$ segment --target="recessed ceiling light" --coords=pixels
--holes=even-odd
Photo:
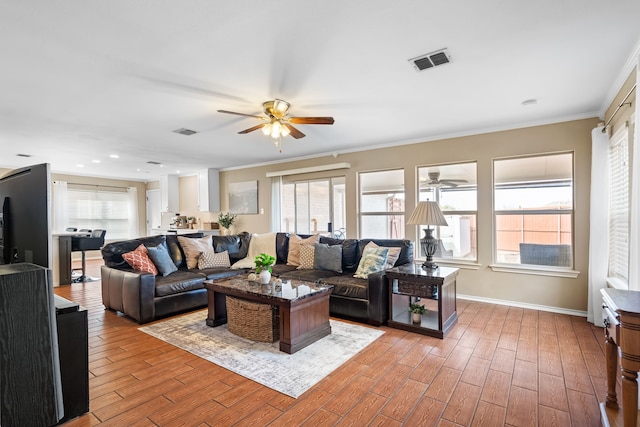
[[[110,154],[109,157],[112,158],[116,159],[119,158],[119,155],[115,154]]]
[[[76,164],[76,167],[81,168],[82,168],[86,165],[82,164]]]
[[[524,106],[535,105],[537,104],[537,99],[528,99],[522,102],[523,107]]]
[[[95,159],[91,161],[93,162],[91,163],[101,163],[101,161],[97,159]]]

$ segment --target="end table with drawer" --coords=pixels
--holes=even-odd
[[[409,264],[386,270],[386,275],[389,281],[389,315],[388,326],[439,338],[443,338],[458,320],[456,308],[456,280],[459,270],[456,268],[440,267],[436,269],[425,269],[420,265]],[[421,324],[414,324],[409,309],[409,303],[419,302],[427,307],[427,313],[422,315]]]

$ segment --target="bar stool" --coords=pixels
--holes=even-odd
[[[86,251],[91,250],[99,250],[104,244],[105,240],[106,230],[96,229],[89,234],[91,235],[87,237],[83,236],[73,236],[71,240],[71,251],[82,251],[82,275],[72,280],[73,283],[92,281],[94,280],[90,277],[86,276]]]

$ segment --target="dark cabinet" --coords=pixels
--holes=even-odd
[[[58,342],[51,271],[46,268],[27,263],[0,265],[0,392],[2,401],[0,407],[0,424],[5,427],[18,426],[53,426],[64,416],[62,392],[58,353]]]
[[[386,275],[389,281],[389,316],[388,325],[392,327],[441,338],[445,336],[452,326],[457,322],[456,297],[456,279],[459,269],[443,267],[434,270],[426,269],[414,264],[409,264],[387,270]],[[409,308],[410,303],[419,303],[427,308],[427,313],[422,315],[416,324],[413,320]]]

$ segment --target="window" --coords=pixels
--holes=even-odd
[[[629,149],[628,132],[626,127],[619,131],[611,138],[609,148],[609,166],[610,170],[609,191],[609,276],[618,278],[628,282],[629,251],[630,220],[629,215],[629,178],[630,174],[629,163]]]
[[[573,241],[572,230],[574,213],[573,208],[573,153],[563,153],[528,157],[494,160],[494,203],[495,225],[495,259],[497,263],[539,265],[573,268]]]
[[[392,170],[388,171],[359,173],[360,195],[360,224],[359,237],[364,238],[370,238],[393,239],[404,238],[404,207],[405,203],[404,184],[404,170]]]
[[[129,197],[125,188],[120,191],[115,190],[102,190],[79,188],[74,187],[70,184],[68,190],[68,225],[80,229],[102,229],[107,230],[107,239],[126,239],[138,236],[129,236]],[[137,221],[137,218],[132,218],[132,221]]]
[[[419,201],[437,201],[447,221],[448,226],[437,227],[436,236],[441,239],[442,245],[436,253],[436,258],[448,258],[471,261],[477,260],[477,192],[476,163],[455,164],[423,167],[418,168],[418,177]]]
[[[284,182],[281,187],[281,225],[280,230],[286,232],[293,232],[299,234],[325,234],[334,233],[343,235],[346,229],[345,184],[345,177],[334,177],[332,178],[306,181]]]

